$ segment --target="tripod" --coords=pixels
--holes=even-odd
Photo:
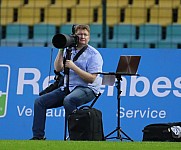
[[[117,86],[116,84],[117,92],[117,101],[118,99],[117,110],[118,115],[117,118],[117,125],[116,129],[111,132],[107,135],[106,134],[105,139],[114,139],[114,138],[118,139],[122,141],[124,139],[132,141],[134,141],[121,129],[120,124],[120,96],[122,91],[120,89],[120,81],[122,81],[121,74],[115,74],[117,79]],[[117,136],[115,137],[108,137],[114,133],[117,132]],[[121,136],[121,132],[122,134],[127,138],[124,138]]]

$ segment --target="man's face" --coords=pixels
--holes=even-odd
[[[78,29],[76,33],[76,34],[79,38],[79,44],[82,45],[87,45],[90,39],[90,36],[88,31],[84,29],[85,30],[79,29]]]

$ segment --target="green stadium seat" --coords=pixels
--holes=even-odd
[[[89,25],[90,27],[90,32],[91,30],[90,35],[90,43],[96,43],[94,44],[98,46],[96,47],[101,47],[102,43],[103,34],[102,25],[103,24],[91,24]],[[108,38],[109,29],[107,25],[106,28],[106,35]]]
[[[28,26],[23,24],[8,24],[6,27],[6,35],[5,39],[2,39],[1,41],[1,45],[4,46],[8,45],[9,46],[18,46],[20,44],[22,45],[23,42],[27,40],[28,40],[28,36],[29,30]]]
[[[118,25],[114,25],[113,30],[114,30],[113,33],[113,39],[110,40],[111,43],[111,40],[114,44],[114,42],[117,43],[125,43],[123,44],[129,43],[133,40],[135,39],[136,33],[136,26],[129,24],[116,24]]]
[[[161,47],[166,48],[177,48],[177,45],[180,44],[181,44],[181,37],[180,39],[181,35],[181,25],[179,24],[170,24],[172,25],[168,25],[166,28],[166,38],[162,40],[161,39],[157,45],[158,48],[163,48]]]
[[[26,46],[46,46],[51,45],[53,36],[55,35],[56,31],[56,26],[51,24],[35,24],[33,27],[33,38],[29,40],[24,42],[23,45]]]
[[[60,27],[59,33],[65,34],[69,35],[72,34],[72,28],[73,24],[62,24]]]
[[[173,43],[165,41],[161,41],[156,44],[156,48],[172,48],[177,49],[177,44],[175,43]]]
[[[28,34],[29,32],[28,25],[22,24],[8,24],[6,27],[6,40],[11,41],[17,41],[15,42],[23,41],[28,39]]]
[[[128,43],[127,47],[130,48],[151,48],[152,47],[152,43],[155,48],[155,44],[153,43],[140,42],[136,42],[135,41]]]
[[[139,28],[139,35],[138,39],[131,41],[132,46],[131,47],[135,46],[136,47],[141,47],[141,45],[145,47],[153,47],[155,46],[151,46],[149,45],[154,45],[159,41],[161,40],[162,36],[162,27],[160,25],[156,24],[143,24],[145,25],[140,25]]]

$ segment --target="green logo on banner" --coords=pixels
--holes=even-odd
[[[6,94],[2,94],[0,91],[0,116],[4,116],[5,115],[5,111],[6,107],[5,109],[6,103]]]
[[[7,112],[6,113],[7,109],[7,105],[8,97],[9,88],[10,74],[10,67],[9,65],[1,64],[0,65],[0,118],[3,117],[5,117]]]

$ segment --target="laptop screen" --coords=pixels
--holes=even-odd
[[[137,73],[138,67],[140,60],[141,56],[136,56],[128,55],[130,56],[123,55],[121,56],[120,57],[117,68],[116,73],[119,73],[125,75],[123,74],[127,75],[125,74],[130,75],[128,74],[132,75],[135,75]]]

